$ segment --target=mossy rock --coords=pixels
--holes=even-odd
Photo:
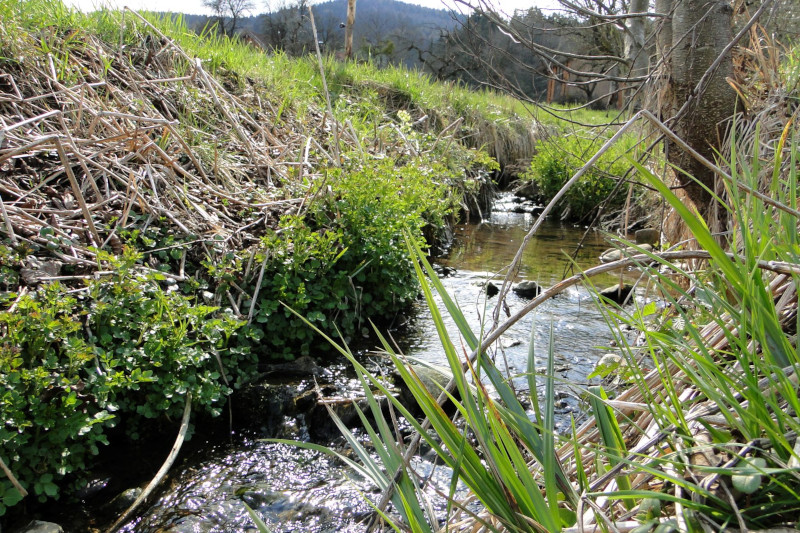
[[[655,246],[659,244],[660,240],[660,231],[657,229],[646,228],[648,229],[642,229],[635,232],[635,242],[640,245],[647,244]]]

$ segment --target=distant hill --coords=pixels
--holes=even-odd
[[[359,0],[357,4],[356,19],[354,30],[356,40],[365,39],[373,41],[377,40],[380,35],[388,35],[393,33],[418,32],[428,38],[435,39],[439,37],[441,29],[448,30],[454,29],[458,23],[447,10],[429,8],[394,0]],[[328,2],[318,4],[313,7],[315,15],[319,20],[329,17],[345,22],[347,10],[347,0],[332,0]]]
[[[417,49],[427,49],[446,32],[453,30],[460,24],[458,17],[443,9],[434,9],[394,0],[358,0],[354,30],[354,44],[358,54],[380,62],[402,63],[411,66],[419,65]],[[244,17],[237,22],[237,33],[245,30],[258,36],[268,47],[283,50],[292,55],[304,54],[313,46],[313,38],[305,2],[295,1],[280,9],[266,14]],[[347,9],[347,0],[333,0],[312,6],[319,39],[325,52],[337,52],[343,48],[344,31]],[[202,30],[214,18],[197,15],[184,15],[187,25],[196,31]]]

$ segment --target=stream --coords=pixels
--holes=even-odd
[[[363,520],[372,510],[363,495],[377,501],[380,495],[371,483],[354,475],[342,463],[323,454],[282,443],[268,442],[252,434],[234,436],[233,443],[215,444],[194,453],[173,467],[171,478],[155,503],[121,529],[127,532],[227,532],[255,530],[242,502],[257,511],[273,532],[365,532]],[[501,369],[507,369],[519,394],[525,394],[528,345],[532,327],[537,348],[537,367],[545,364],[551,324],[554,332],[558,398],[556,413],[557,426],[562,432],[570,426],[570,415],[582,418],[580,391],[598,358],[606,352],[599,347],[608,343],[610,336],[604,320],[586,288],[578,285],[551,299],[511,328],[505,336],[496,362]],[[456,226],[454,242],[447,256],[436,261],[446,274],[441,280],[450,293],[456,299],[476,332],[480,329],[480,316],[490,316],[498,298],[490,298],[484,309],[486,280],[509,264],[536,217],[510,194],[500,196],[490,218],[482,223]],[[566,265],[586,230],[548,220],[525,250],[519,279],[534,280],[547,287],[562,279]],[[397,340],[406,355],[446,366],[435,328],[422,301]],[[314,437],[320,419],[301,415],[284,417],[270,436],[304,440]],[[574,260],[583,268],[595,265],[601,252],[608,247],[600,234],[591,231]],[[413,464],[447,492],[451,472],[422,455]],[[512,314],[528,302],[511,292],[506,301]],[[343,383],[353,379],[344,367],[324,370]],[[614,283],[619,277],[610,276],[594,281],[601,287]],[[445,503],[434,498],[434,504],[442,517],[445,513]],[[308,388],[310,379],[298,383],[298,389]],[[264,416],[269,418],[271,407],[265,403]],[[341,446],[341,440],[334,440],[332,446]],[[494,281],[499,286],[502,282],[501,276]],[[456,331],[450,320],[449,330]]]

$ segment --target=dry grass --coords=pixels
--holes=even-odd
[[[49,36],[49,53],[42,50],[31,34],[5,26],[4,47],[16,49],[19,60],[7,63],[0,80],[0,137],[0,189],[3,199],[3,221],[12,241],[44,246],[56,259],[89,272],[98,268],[96,250],[108,246],[119,252],[121,232],[142,225],[142,218],[151,221],[167,218],[175,235],[231,250],[248,245],[283,212],[297,210],[312,190],[307,184],[318,179],[316,154],[328,155],[324,138],[305,137],[284,115],[281,128],[273,127],[275,112],[250,82],[235,94],[226,88],[226,80],[209,75],[201,61],[188,56],[181,48],[134,13],[129,11],[125,18],[141,32],[141,46],[117,48],[87,32]],[[318,131],[325,131],[329,121],[322,111],[309,113]]]

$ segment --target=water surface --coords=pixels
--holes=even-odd
[[[581,416],[580,399],[587,375],[591,373],[598,358],[604,354],[611,337],[604,315],[587,288],[577,284],[548,301],[510,328],[499,344],[495,363],[511,376],[518,393],[528,390],[526,374],[532,329],[536,359],[535,366],[542,370],[546,362],[551,326],[553,331],[556,373],[561,397],[557,414],[557,425],[564,429],[568,428],[570,414]],[[456,238],[448,255],[437,262],[455,271],[441,280],[450,295],[456,300],[476,333],[489,326],[498,301],[497,297],[487,298],[483,285],[490,279],[499,287],[507,269],[536,218],[534,214],[513,212],[517,207],[511,196],[502,196],[489,219],[480,224],[456,226]],[[523,249],[520,272],[514,281],[533,280],[547,287],[578,271],[597,265],[600,254],[609,247],[601,233],[570,224],[547,220]],[[418,313],[402,347],[406,355],[441,365],[447,365],[436,330],[425,305],[421,301]],[[513,315],[530,301],[510,292],[506,298],[509,314]],[[594,277],[594,283],[600,288],[619,282],[619,274]],[[452,338],[458,338],[457,329],[452,321],[445,317]],[[501,312],[500,321],[508,316]]]
[[[216,448],[176,469],[172,484],[149,511],[124,527],[126,532],[153,532],[160,531],[217,533],[253,530],[244,503],[253,507],[275,533],[301,532],[322,533],[338,531],[352,533],[366,531],[361,519],[372,509],[361,495],[377,500],[378,494],[369,482],[355,475],[341,463],[321,453],[286,445],[249,438]],[[527,393],[526,371],[531,330],[536,348],[536,367],[544,367],[551,326],[554,333],[557,388],[556,423],[561,432],[568,430],[571,416],[583,417],[581,391],[592,368],[610,337],[603,315],[586,288],[576,285],[550,301],[512,327],[500,344],[496,356],[498,366],[507,371],[521,396]],[[455,272],[441,280],[449,292],[459,303],[476,333],[480,330],[481,318],[490,315],[498,298],[486,299],[483,283],[509,264],[534,220],[534,215],[514,212],[518,205],[508,196],[503,196],[489,219],[478,225],[459,225],[449,255],[438,262]],[[524,251],[519,279],[530,279],[547,286],[561,280],[579,241],[584,240],[574,259],[582,269],[595,265],[601,252],[607,248],[601,235],[574,226],[551,221],[546,223]],[[425,303],[419,302],[413,319],[400,342],[406,355],[438,364],[447,364]],[[417,457],[414,468],[435,477],[446,492],[449,483],[449,471]],[[302,418],[286,420],[287,429],[300,439],[307,435]],[[512,314],[528,303],[511,292],[505,300]],[[608,285],[619,279],[608,275],[597,284]],[[456,327],[448,320],[450,332],[457,336]]]

